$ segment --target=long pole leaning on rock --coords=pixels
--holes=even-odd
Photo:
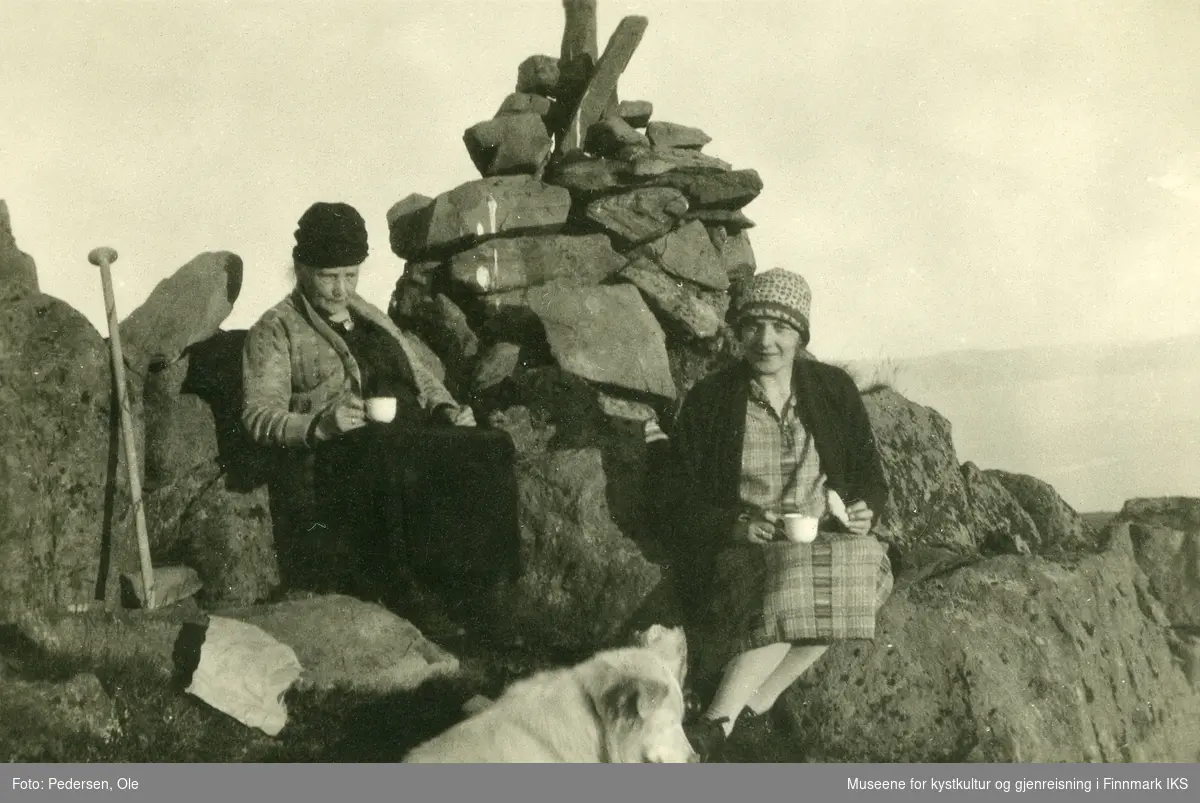
[[[129,401],[126,387],[123,356],[121,347],[119,326],[111,275],[111,264],[117,260],[117,252],[109,247],[99,247],[90,252],[88,258],[90,263],[100,268],[106,307],[113,375],[117,394],[133,508],[135,514],[143,590],[144,603],[147,609],[153,610],[156,606],[153,572],[138,469],[138,460]]]

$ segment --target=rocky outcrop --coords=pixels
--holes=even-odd
[[[0,198],[0,301],[13,298],[26,293],[39,293],[39,286],[35,262],[31,256],[18,248],[12,231],[9,211],[4,200]]]
[[[219,615],[256,626],[293,649],[303,668],[296,688],[305,689],[392,692],[412,689],[434,676],[456,674],[460,668],[458,659],[423,636],[412,624],[379,606],[342,595],[321,596],[219,611]]]
[[[136,546],[128,505],[125,456],[120,444],[108,352],[105,342],[89,321],[63,301],[29,290],[0,300],[0,404],[6,412],[0,419],[0,440],[5,446],[0,461],[0,622],[25,609],[43,607],[61,609],[90,605],[97,599],[117,600],[119,574],[136,563]],[[140,421],[140,409],[134,408],[134,421]]]
[[[1068,554],[1082,550],[1096,549],[1098,542],[1097,534],[1070,505],[1065,502],[1049,484],[1034,477],[997,470],[990,470],[986,472],[997,479],[1012,495],[1029,515],[1038,529],[1040,552],[1047,553]]]
[[[201,599],[208,605],[248,604],[263,599],[280,585],[268,493],[269,455],[245,439],[240,423],[241,394],[241,352],[245,331],[222,332],[190,346],[174,363],[152,365],[145,382],[146,434],[146,517],[155,553],[163,563],[182,563],[195,568],[203,584]]]
[[[63,743],[84,738],[108,741],[120,732],[120,722],[114,701],[107,694],[96,676],[88,673],[80,673],[64,681],[28,680],[7,677],[0,684],[0,708],[6,713],[0,724],[0,743],[17,751],[4,756],[5,761],[20,763],[45,761],[46,757],[60,755],[64,752]]]
[[[991,474],[981,471],[972,461],[962,464],[961,471],[968,505],[973,517],[973,531],[983,552],[1029,555],[1041,549],[1040,534],[1034,522],[1011,493]]]
[[[1129,537],[1117,536],[1105,553],[1086,555],[1071,569],[1041,559],[1008,556],[939,565],[933,561],[902,579],[881,613],[876,641],[838,644],[780,701],[792,738],[778,736],[765,744],[741,745],[741,752],[760,751],[761,759],[848,762],[1099,762],[1194,761],[1200,758],[1200,701],[1171,652],[1165,630],[1144,612],[1139,593],[1140,573]]]
[[[597,448],[546,451],[522,466],[519,477],[521,513],[521,574],[515,583],[500,590],[495,627],[537,643],[568,647],[612,642],[662,580],[661,568],[648,560],[642,549],[618,527],[608,501],[608,483],[602,453]]]
[[[199,255],[158,283],[147,299],[120,323],[121,344],[127,364],[137,373],[144,377],[151,362],[156,360],[169,364],[178,361],[189,346],[212,337],[231,312],[242,286],[243,264],[239,256],[228,252],[206,253]]]
[[[941,546],[972,553],[979,545],[981,539],[973,527],[975,520],[953,445],[950,422],[931,408],[913,403],[894,391],[885,390],[868,395],[864,400],[876,437],[890,493],[885,509],[880,512],[879,530],[889,540],[901,546]]]
[[[1129,500],[1109,524],[1103,536],[1108,540],[1128,538],[1132,544],[1135,557],[1146,578],[1144,589],[1145,604],[1151,615],[1169,629],[1170,643],[1181,668],[1194,687],[1200,692],[1200,499],[1180,497],[1142,498]]]

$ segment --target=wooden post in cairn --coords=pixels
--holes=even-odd
[[[573,110],[589,81],[599,56],[597,32],[596,0],[563,0],[565,23],[561,46],[559,66],[559,99],[569,110]]]

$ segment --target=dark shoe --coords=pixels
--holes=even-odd
[[[705,718],[699,718],[684,725],[684,732],[692,746],[699,756],[702,763],[711,763],[719,760],[727,738],[722,723],[729,722],[727,718],[716,720]]]
[[[769,748],[775,736],[774,717],[771,709],[757,714],[747,707],[738,717],[736,730],[739,752],[746,754],[746,758],[739,758],[737,763],[756,763],[766,760],[764,753],[770,753]]]

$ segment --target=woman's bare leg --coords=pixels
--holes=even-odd
[[[744,652],[734,657],[726,666],[721,683],[705,716],[709,719],[728,718],[723,725],[727,735],[732,731],[735,721],[750,699],[754,697],[759,688],[777,669],[782,661],[790,654],[791,646],[784,641]]]
[[[809,669],[828,650],[828,645],[792,646],[769,677],[765,679],[746,704],[755,714],[761,714],[773,706],[781,694]]]

